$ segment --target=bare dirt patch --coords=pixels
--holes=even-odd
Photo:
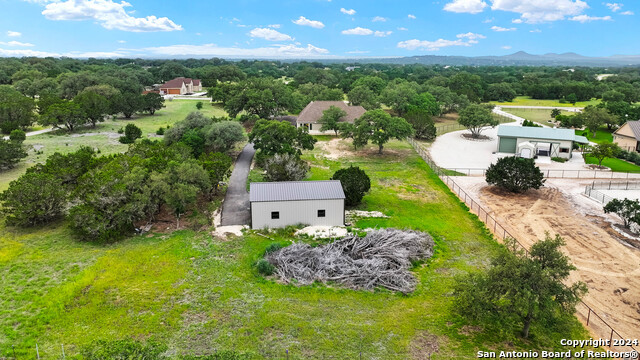
[[[431,355],[439,352],[440,348],[440,339],[435,335],[430,334],[426,332],[422,331],[417,334],[412,340],[409,346],[411,357],[413,359],[431,359]]]
[[[504,193],[487,186],[478,189],[479,199],[516,238],[528,248],[537,240],[544,238],[545,232],[562,235],[567,244],[563,249],[578,269],[571,274],[570,282],[583,281],[588,285],[589,292],[584,299],[585,303],[595,309],[602,318],[624,336],[632,338],[640,338],[640,255],[640,251],[624,243],[611,227],[611,223],[602,217],[593,215],[589,216],[579,209],[576,204],[559,189],[546,187],[542,189],[517,195]]]

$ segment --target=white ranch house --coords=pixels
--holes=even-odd
[[[250,183],[251,229],[272,228],[277,228],[300,224],[315,226],[343,226],[345,219],[344,205],[345,197],[340,180],[331,180],[327,181],[306,181]]]

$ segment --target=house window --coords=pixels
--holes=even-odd
[[[326,210],[318,210],[317,212],[317,216],[320,217],[325,217],[326,215]]]
[[[279,219],[279,212],[277,211],[273,211],[275,212],[271,212],[271,219]]]
[[[560,153],[569,153],[570,151],[570,149],[568,148],[560,148]]]
[[[309,130],[313,130],[312,124],[310,122],[309,126]]]

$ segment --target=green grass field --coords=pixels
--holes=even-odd
[[[612,134],[614,130],[607,129],[606,127],[601,127],[596,133],[595,137],[587,130],[576,130],[576,135],[586,136],[589,141],[600,144],[601,143],[613,143],[613,136]]]
[[[156,131],[160,127],[166,127],[184,119],[191,111],[197,111],[196,106],[197,101],[191,100],[174,100],[165,102],[166,107],[156,112],[154,116],[146,115],[135,115],[131,120],[120,118],[99,123],[95,128],[89,127],[82,128],[70,134],[58,129],[55,133],[48,133],[27,138],[23,145],[30,147],[29,156],[16,167],[8,171],[0,171],[0,191],[6,189],[10,181],[14,180],[24,173],[27,168],[37,163],[45,161],[48,156],[56,152],[65,153],[75,151],[81,146],[88,146],[99,149],[103,155],[120,152],[127,150],[127,145],[119,143],[118,138],[122,135],[117,133],[119,129],[125,127],[128,123],[132,123],[141,128],[143,133],[142,137],[154,136]],[[223,116],[227,114],[218,106],[211,106],[206,102],[202,110],[207,116]],[[42,155],[35,152],[41,151]]]
[[[607,167],[611,169],[611,171],[616,172],[631,172],[640,173],[640,166],[636,165],[620,159],[614,158],[608,158],[603,160],[602,165]],[[593,157],[587,156],[584,161],[588,164],[598,164],[598,160]]]
[[[551,110],[543,109],[532,109],[510,108],[504,108],[503,111],[523,118],[543,125],[550,126],[554,125],[548,121],[552,119],[551,116]],[[575,115],[575,113],[567,111],[561,111],[562,115]]]
[[[528,96],[517,96],[513,102],[501,102],[493,101],[490,103],[497,105],[525,106],[537,106],[562,107],[585,107],[589,105],[596,105],[601,101],[596,99],[584,102],[578,102],[574,105],[575,104],[565,103],[563,104],[556,100],[543,100],[533,99]]]
[[[448,189],[406,142],[393,141],[385,147],[385,155],[378,155],[372,145],[354,154],[347,144],[342,144],[344,158],[328,159],[322,143],[302,157],[313,165],[311,179],[327,179],[339,168],[351,165],[360,166],[372,177],[372,189],[358,209],[383,211],[389,218],[359,220],[356,225],[361,228],[382,227],[410,228],[430,232],[436,240],[435,255],[427,262],[414,269],[420,283],[414,293],[405,295],[384,291],[356,291],[321,285],[297,287],[262,278],[252,265],[273,241],[287,242],[292,239],[291,233],[282,231],[265,235],[251,234],[224,241],[213,237],[207,232],[182,231],[133,237],[108,246],[77,241],[63,223],[28,230],[0,227],[0,277],[4,280],[0,292],[0,357],[8,355],[13,344],[20,358],[34,358],[36,342],[44,359],[61,358],[60,345],[64,343],[67,356],[75,354],[79,346],[97,339],[114,339],[133,337],[140,340],[155,339],[168,344],[172,354],[209,354],[217,350],[238,350],[256,354],[255,358],[284,359],[287,348],[292,359],[356,358],[361,351],[363,359],[422,359],[426,357],[420,349],[436,341],[439,349],[432,359],[473,359],[477,350],[558,349],[560,338],[587,339],[588,334],[574,317],[551,329],[541,324],[534,324],[531,338],[525,342],[512,332],[473,326],[455,314],[451,293],[456,276],[484,267],[499,247],[482,224]]]

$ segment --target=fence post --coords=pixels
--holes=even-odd
[[[37,359],[40,359],[38,346],[36,342],[36,349]]]
[[[591,310],[592,309],[588,307],[588,315],[586,324],[587,326],[589,325]]]
[[[610,345],[608,346],[611,348],[612,345],[611,344],[612,339],[614,330],[613,329],[612,327],[609,341]]]
[[[65,345],[61,344],[62,352],[63,359],[66,359],[64,348],[64,346]]]

